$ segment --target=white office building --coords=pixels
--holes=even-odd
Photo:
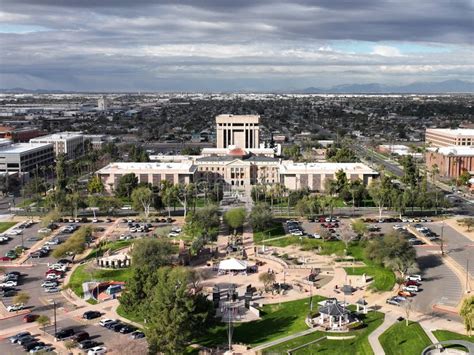
[[[53,145],[55,154],[57,156],[61,154],[65,154],[68,159],[75,159],[80,157],[84,155],[84,137],[81,133],[75,132],[62,132],[35,138],[30,140],[30,143],[48,143]]]

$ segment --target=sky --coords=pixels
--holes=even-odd
[[[87,91],[289,91],[310,87],[329,87],[345,84],[379,83],[389,85],[402,85],[414,82],[434,82],[448,80],[474,80],[474,0],[167,0],[0,0],[0,88],[15,88]]]

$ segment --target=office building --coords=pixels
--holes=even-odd
[[[461,146],[469,146],[474,145],[474,129],[466,129],[459,128],[455,129],[426,129],[425,136],[425,140],[426,144],[430,147],[438,147]]]
[[[49,143],[53,144],[54,150],[56,156],[63,154],[69,159],[73,159],[80,158],[84,153],[84,137],[81,133],[73,132],[60,132],[62,133],[57,133],[40,137],[30,140],[31,143]]]
[[[461,146],[448,146],[450,147],[433,148],[429,148],[425,155],[427,171],[432,171],[433,167],[437,167],[439,171],[439,176],[447,178],[458,178],[464,171],[468,171],[472,175],[474,175],[474,146],[465,147]]]
[[[225,115],[219,115],[216,117],[217,133],[217,148],[227,148],[230,146],[234,146],[240,148],[249,149],[258,148],[260,144],[259,139],[259,126],[260,116],[256,115],[231,115],[227,114]]]
[[[39,173],[41,166],[52,166],[54,162],[54,156],[53,145],[49,143],[15,143],[6,144],[3,140],[0,144],[0,173],[17,173],[21,175],[27,173],[31,173],[37,170]]]

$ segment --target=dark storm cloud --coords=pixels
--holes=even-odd
[[[297,78],[302,86],[311,80],[346,82],[364,77],[366,81],[390,79],[397,75],[400,80],[409,78],[461,78],[472,71],[472,53],[473,9],[471,1],[393,0],[324,0],[320,1],[298,0],[294,1],[250,0],[165,0],[0,0],[0,86],[19,86],[27,84],[109,89],[118,83],[138,89],[142,83],[144,88],[186,85],[186,78],[195,83],[210,81],[206,86],[213,87],[241,78],[254,85],[265,82],[281,85]],[[405,53],[396,46],[418,45],[442,48],[438,53]],[[347,40],[356,44],[345,47]]]

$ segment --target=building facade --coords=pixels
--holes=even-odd
[[[154,186],[158,186],[164,180],[168,181],[173,184],[188,184],[194,181],[195,174],[197,169],[192,163],[124,163],[118,162],[120,163],[112,163],[97,171],[97,175],[100,177],[105,187],[109,191],[114,190],[118,185],[120,178],[124,175],[132,173],[136,175],[139,183],[149,183]]]
[[[36,138],[29,141],[32,143],[49,143],[53,145],[56,156],[63,154],[69,159],[75,159],[79,158],[84,155],[84,137],[82,134],[75,132],[62,132]]]
[[[37,172],[39,173],[42,166],[52,166],[54,162],[54,154],[53,145],[48,143],[17,143],[15,144],[9,144],[0,146],[0,172],[5,173],[16,173],[21,174]]]
[[[258,148],[260,144],[259,137],[259,126],[260,116],[256,115],[220,115],[216,117],[217,141],[217,148],[228,148],[229,146],[233,146],[246,149]]]
[[[426,129],[425,136],[425,141],[429,147],[434,147],[464,146],[469,146],[474,145],[474,129],[464,129],[458,128],[456,129]]]
[[[471,175],[474,175],[474,146],[469,147],[449,146],[451,147],[433,148],[429,148],[425,156],[427,170],[432,171],[434,167],[437,167],[440,176],[447,178],[458,178],[464,171],[468,171]]]

